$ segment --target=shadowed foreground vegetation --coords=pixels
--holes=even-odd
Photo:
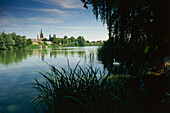
[[[68,64],[68,67],[59,69],[55,68],[55,66],[49,65],[50,69],[50,72],[40,73],[45,79],[44,83],[37,80],[33,84],[34,88],[39,92],[36,98],[33,102],[34,107],[37,112],[60,113],[115,113],[153,113],[151,112],[158,113],[168,113],[169,110],[168,105],[168,81],[169,77],[168,77],[167,73],[163,72],[159,75],[155,76],[155,72],[148,72],[144,68],[147,66],[142,65],[130,64],[134,66],[129,67],[126,65],[122,64],[122,66],[113,66],[112,70],[106,71],[100,71],[100,68],[95,68],[92,66],[85,67],[81,67],[78,62],[75,68],[71,68]],[[161,66],[156,68],[162,68]]]
[[[34,87],[38,92],[38,96],[37,97],[33,102],[35,105],[36,103],[35,107],[36,109],[39,105],[43,111],[43,112],[56,113],[108,113],[115,112],[124,113],[128,111],[128,105],[131,98],[131,94],[129,88],[128,82],[129,78],[127,77],[121,78],[118,77],[110,79],[110,78],[108,74],[109,73],[101,72],[99,68],[94,68],[91,66],[83,68],[78,63],[73,70],[68,64],[68,69],[61,68],[61,70],[56,69],[55,66],[49,65],[51,71],[49,74],[48,72],[44,73],[39,73],[45,78],[46,82],[45,83],[41,83],[37,80],[35,80]]]

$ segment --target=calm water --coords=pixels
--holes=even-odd
[[[91,65],[102,68],[103,66],[101,62],[97,60],[97,54],[96,56],[97,48],[99,47],[67,47],[63,48],[54,49],[38,50],[40,49],[32,50],[18,50],[0,51],[0,113],[29,113],[34,112],[30,104],[30,103],[36,95],[36,91],[32,88],[31,83],[33,83],[36,78],[40,80],[40,81],[44,79],[39,75],[37,71],[46,72],[44,71],[49,71],[48,66],[46,63],[47,62],[50,64],[54,65],[59,68],[62,67],[67,67],[67,60],[68,58],[71,66],[71,68],[75,66],[79,60],[81,60],[80,65],[84,66]]]

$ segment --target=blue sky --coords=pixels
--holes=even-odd
[[[96,21],[95,17],[92,12],[91,8],[87,9],[83,8],[83,3],[79,0],[0,0],[0,31],[4,31],[7,33],[15,32],[18,34],[27,36],[27,38],[35,38],[40,34],[40,30],[42,29],[45,36],[45,37],[49,38],[49,34],[56,34],[58,38],[59,37],[64,37],[65,35],[69,37],[73,36],[75,37],[80,36],[84,36],[85,38],[86,39],[91,41],[96,40],[107,40],[108,38],[108,33],[106,25],[103,25],[100,20]]]

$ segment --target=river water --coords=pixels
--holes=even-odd
[[[12,50],[0,51],[0,113],[29,113],[34,112],[30,103],[35,98],[36,94],[36,93],[35,89],[33,89],[31,84],[34,83],[34,80],[37,79],[40,81],[44,79],[43,78],[37,71],[44,72],[49,71],[49,67],[47,63],[54,65],[58,68],[62,67],[67,68],[68,63],[67,60],[69,60],[69,62],[70,66],[74,68],[78,62],[79,61],[80,61],[80,65],[83,66],[93,65],[96,67],[102,68],[103,64],[97,59],[97,48],[99,47],[62,47],[64,48],[52,49],[44,49],[16,50]]]
[[[41,82],[45,82],[43,78],[37,71],[44,72],[50,72],[48,64],[54,65],[58,69],[64,68],[67,69],[68,67],[68,60],[71,68],[74,68],[80,60],[80,66],[84,67],[85,66],[93,65],[93,67],[97,67],[102,70],[105,68],[110,74],[126,78],[130,78],[129,90],[132,90],[133,96],[131,106],[133,106],[135,113],[142,110],[146,113],[146,112],[150,113],[154,112],[163,113],[169,113],[169,101],[167,81],[169,80],[166,75],[160,76],[148,75],[147,72],[150,66],[148,61],[134,60],[133,61],[121,58],[115,59],[122,64],[119,66],[114,66],[111,60],[108,64],[104,62],[99,61],[97,56],[97,52],[98,46],[91,47],[66,47],[54,49],[38,49],[16,50],[10,50],[0,51],[0,113],[33,113],[34,111],[31,102],[35,98],[37,94],[36,90],[32,87],[32,83],[35,83],[35,79]]]

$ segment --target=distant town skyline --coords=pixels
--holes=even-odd
[[[0,32],[4,31],[7,33],[16,32],[16,34],[24,35],[28,38],[35,38],[40,34],[41,28],[42,30],[45,38],[49,38],[49,34],[53,35],[54,33],[58,37],[62,37],[66,36],[70,37],[72,36],[76,37],[80,36],[84,36],[85,39],[90,41],[103,40],[107,40],[108,38],[108,33],[106,25],[103,25],[100,20],[96,22],[95,16],[94,16],[91,8],[87,9],[83,8],[83,3],[79,0],[11,0],[0,0]]]

